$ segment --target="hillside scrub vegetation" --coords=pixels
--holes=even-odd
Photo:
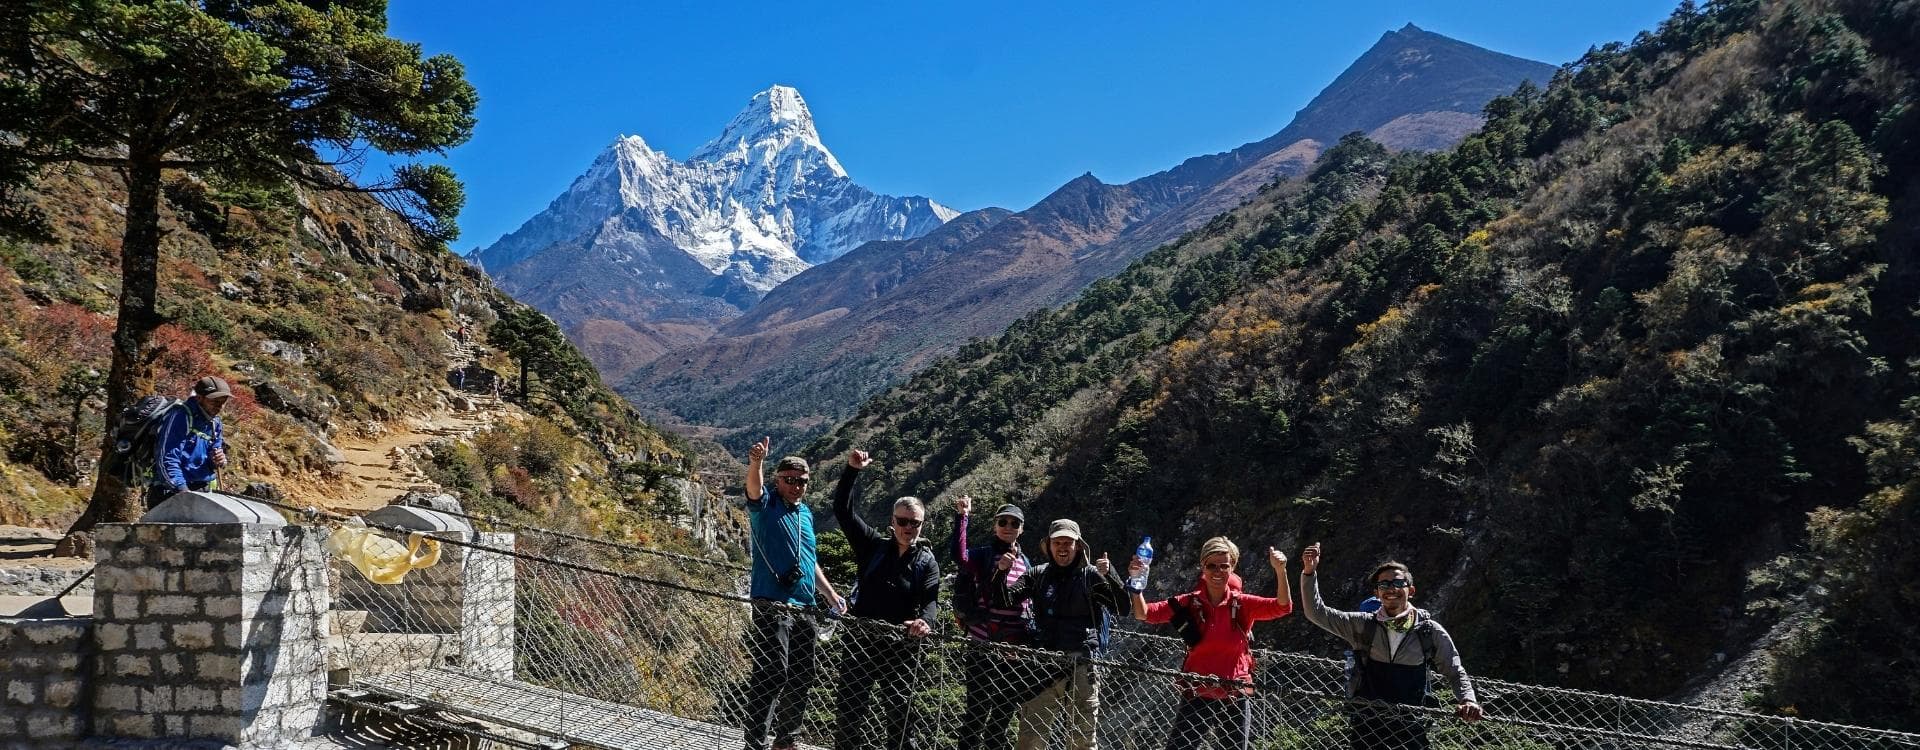
[[[1914,564],[1916,398],[1920,400],[1920,267],[1913,254],[1920,168],[1920,4],[1877,0],[1730,0],[1682,6],[1656,29],[1591,50],[1542,89],[1527,86],[1486,106],[1484,128],[1447,153],[1396,156],[1355,136],[1344,140],[1300,183],[1276,186],[1053,311],[1030,314],[993,340],[976,341],[868,404],[809,453],[875,452],[871,497],[957,495],[1029,504],[1029,518],[1078,517],[1098,549],[1123,550],[1144,533],[1166,542],[1166,569],[1181,570],[1198,540],[1231,528],[1243,545],[1325,543],[1331,557],[1323,585],[1333,602],[1364,599],[1358,580],[1382,558],[1412,563],[1425,600],[1462,640],[1470,669],[1490,676],[1652,696],[1670,695],[1739,654],[1779,623],[1791,627],[1750,707],[1831,720],[1920,728],[1916,641],[1920,590],[1899,583]],[[1281,645],[1324,649],[1326,640],[1294,627],[1261,632]]]
[[[376,435],[490,390],[491,377],[513,378],[518,364],[504,345],[474,350],[463,390],[449,382],[460,322],[468,320],[475,346],[496,319],[540,315],[499,293],[481,273],[438,245],[422,244],[403,222],[369,197],[287,189],[264,195],[227,193],[218,182],[183,173],[167,181],[160,223],[168,240],[157,286],[161,318],[148,349],[157,392],[179,397],[201,375],[218,374],[232,381],[236,395],[223,413],[232,461],[222,483],[236,491],[259,481],[301,503],[329,504],[346,485],[334,443],[347,437]],[[46,220],[44,238],[0,238],[0,522],[64,528],[84,507],[105,419],[102,379],[110,357],[120,218],[114,172],[92,166],[50,167],[15,195]],[[523,416],[467,442],[444,440],[432,445],[426,473],[473,509],[569,528],[604,526],[619,535],[692,550],[681,481],[695,472],[684,445],[645,424],[586,368],[553,364],[533,379],[527,400],[508,387],[501,391]],[[540,354],[549,363],[584,363],[570,348]]]

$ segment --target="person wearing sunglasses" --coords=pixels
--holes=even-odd
[[[770,449],[769,437],[750,446],[745,486],[752,547],[750,594],[755,603],[748,652],[754,662],[746,693],[745,747],[749,750],[767,750],[768,735],[773,736],[773,750],[790,750],[797,746],[795,736],[806,712],[809,693],[817,671],[819,619],[796,609],[825,606],[838,611],[841,601],[817,563],[817,546],[811,509],[802,501],[810,481],[808,462],[793,455],[777,461],[772,483],[762,482],[762,464]]]
[[[1351,697],[1368,702],[1354,704],[1350,722],[1353,750],[1424,750],[1429,747],[1427,732],[1430,722],[1423,714],[1380,707],[1380,703],[1419,706],[1438,705],[1431,688],[1430,672],[1436,669],[1451,681],[1455,716],[1470,723],[1484,716],[1450,634],[1427,612],[1410,603],[1416,591],[1409,568],[1393,561],[1379,565],[1367,580],[1382,605],[1373,613],[1333,610],[1324,604],[1317,583],[1317,570],[1322,557],[1319,543],[1303,549],[1301,581],[1305,617],[1312,623],[1353,645],[1357,664],[1347,691]]]
[[[913,729],[907,721],[917,663],[921,657],[920,640],[931,633],[940,585],[938,565],[923,531],[926,514],[923,502],[912,496],[898,498],[891,506],[891,519],[887,531],[875,530],[853,510],[853,490],[859,473],[872,463],[866,451],[852,450],[832,496],[834,511],[855,557],[859,578],[852,595],[851,615],[903,627],[896,631],[856,622],[847,632],[839,673],[840,683],[836,700],[836,749],[853,750],[868,748],[903,749],[913,747]],[[883,725],[877,732],[867,726],[870,711],[880,712]]]
[[[1243,594],[1241,578],[1234,572],[1240,558],[1239,548],[1225,536],[1207,539],[1200,548],[1200,578],[1193,590],[1162,601],[1147,603],[1143,592],[1129,587],[1133,618],[1153,624],[1175,623],[1189,649],[1181,668],[1182,673],[1216,677],[1222,681],[1196,684],[1180,679],[1182,700],[1166,745],[1167,750],[1190,750],[1204,745],[1217,728],[1224,737],[1223,747],[1239,750],[1251,748],[1252,706],[1252,676],[1251,629],[1256,622],[1281,618],[1293,611],[1287,580],[1285,555],[1269,546],[1266,557],[1277,579],[1274,598]],[[1139,574],[1146,565],[1138,557],[1129,562],[1128,581]]]
[[[1016,504],[1002,505],[994,516],[989,541],[971,548],[966,545],[972,499],[964,494],[954,504],[957,518],[949,549],[959,568],[953,584],[952,606],[958,622],[970,639],[1018,645],[1031,644],[1034,625],[1028,604],[1012,608],[997,608],[987,595],[996,560],[1009,553],[1014,557],[1008,575],[1017,580],[1031,565],[1019,546],[1019,538],[1024,527],[1024,514]],[[1008,729],[1015,708],[1029,698],[1026,682],[1003,653],[979,647],[967,651],[965,683],[965,711],[959,741],[960,750],[1005,750],[1011,747]]]
[[[1105,553],[1095,561],[1076,521],[1059,518],[1050,524],[1047,536],[1048,560],[1027,570],[1017,581],[1009,582],[1009,574],[1017,555],[1011,552],[1000,555],[988,594],[997,607],[1010,610],[1031,601],[1036,627],[1034,646],[1067,654],[1072,659],[1037,680],[1039,691],[1020,706],[1021,720],[1016,742],[1019,750],[1042,750],[1049,747],[1049,729],[1063,724],[1067,750],[1092,750],[1096,745],[1095,729],[1098,721],[1098,674],[1091,659],[1099,658],[1108,646],[1111,624],[1126,606],[1123,585]],[[1055,721],[1064,712],[1064,721]]]

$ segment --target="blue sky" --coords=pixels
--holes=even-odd
[[[1081,172],[1119,183],[1270,135],[1385,32],[1408,23],[1501,52],[1557,64],[1576,58],[1592,45],[1630,38],[1666,18],[1678,0],[1562,0],[1558,2],[1175,2],[1043,0],[965,4],[942,2],[738,2],[390,0],[392,35],[460,58],[482,97],[475,136],[444,159],[468,185],[459,251],[490,243],[543,208],[619,134],[635,134],[677,159],[709,140],[755,93],[775,83],[796,86],[813,111],[823,139],[858,183],[885,194],[927,196],[956,208],[1026,207]]]

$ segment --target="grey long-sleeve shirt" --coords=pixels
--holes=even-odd
[[[1336,610],[1325,605],[1318,588],[1316,574],[1301,573],[1300,589],[1303,593],[1305,617],[1315,625],[1351,644],[1357,644],[1367,633],[1367,621],[1375,617],[1370,613]],[[1422,609],[1419,616],[1429,622],[1433,632],[1433,643],[1436,653],[1432,663],[1451,683],[1456,702],[1477,702],[1469,675],[1464,669],[1461,660],[1449,633]],[[1386,627],[1376,628],[1377,637],[1367,646],[1370,659],[1398,665],[1420,666],[1426,661],[1421,639],[1414,633],[1402,638],[1397,652],[1390,652],[1390,639],[1386,634]]]

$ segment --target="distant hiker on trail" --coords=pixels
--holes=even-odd
[[[860,472],[872,462],[866,451],[852,450],[832,497],[834,510],[858,566],[858,581],[851,595],[851,615],[904,626],[906,639],[870,626],[855,626],[846,631],[836,704],[836,749],[887,748],[891,750],[914,747],[913,728],[908,724],[909,708],[900,702],[910,700],[923,651],[917,640],[930,634],[941,582],[931,543],[922,536],[926,516],[924,504],[916,497],[901,497],[892,504],[889,531],[875,531],[853,509],[853,487]],[[880,711],[884,725],[877,734],[865,724],[870,711]],[[872,694],[876,684],[881,688],[878,696]]]
[[[773,750],[791,750],[806,711],[806,702],[817,672],[818,621],[814,616],[791,608],[813,608],[823,604],[836,611],[843,605],[817,564],[817,546],[810,508],[802,500],[810,480],[810,467],[803,458],[788,456],[777,461],[771,486],[762,482],[762,464],[770,449],[770,439],[764,439],[750,447],[745,490],[752,544],[750,595],[754,600],[753,631],[748,638],[748,652],[753,663],[746,694],[745,747],[749,750],[767,750],[769,733],[773,738]]]
[[[1123,585],[1106,555],[1091,562],[1090,547],[1083,541],[1078,523],[1066,518],[1051,522],[1047,541],[1049,560],[1030,569],[1016,581],[1009,583],[1008,573],[1018,556],[1012,552],[1003,553],[996,562],[996,573],[990,587],[990,596],[997,607],[1014,610],[1031,600],[1037,629],[1034,646],[1063,652],[1076,658],[1043,682],[1044,687],[1021,707],[1022,716],[1017,743],[1019,750],[1041,750],[1048,746],[1047,726],[1058,720],[1064,709],[1068,750],[1090,750],[1096,747],[1095,729],[1098,715],[1098,676],[1090,659],[1101,656],[1107,646],[1111,623],[1125,605]]]
[[[1456,716],[1471,723],[1484,716],[1450,635],[1428,612],[1410,605],[1415,591],[1410,570],[1400,562],[1386,562],[1377,567],[1369,579],[1382,606],[1372,614],[1329,609],[1321,599],[1316,575],[1322,554],[1317,542],[1303,550],[1301,581],[1306,617],[1316,625],[1353,645],[1357,662],[1348,693],[1354,698],[1413,706],[1437,705],[1430,686],[1430,668],[1439,670],[1451,681]],[[1417,712],[1404,712],[1376,706],[1354,706],[1351,746],[1355,750],[1426,750],[1430,720]]]
[[[145,494],[145,505],[149,509],[176,493],[191,490],[218,490],[218,470],[226,464],[222,426],[219,414],[232,395],[229,385],[220,377],[206,376],[196,382],[191,396],[170,410],[155,439],[155,475]]]
[[[1225,735],[1224,748],[1250,750],[1252,727],[1252,676],[1251,629],[1256,622],[1284,617],[1292,611],[1285,555],[1269,546],[1266,557],[1277,578],[1274,598],[1243,594],[1240,577],[1233,572],[1241,557],[1238,547],[1225,536],[1208,539],[1200,549],[1200,578],[1194,590],[1163,601],[1146,602],[1143,592],[1129,588],[1133,618],[1156,624],[1175,623],[1189,650],[1180,670],[1184,673],[1207,675],[1244,684],[1238,687],[1215,684],[1181,684],[1182,701],[1165,747],[1169,750],[1188,750],[1204,746],[1216,727]],[[1145,565],[1137,558],[1129,562],[1129,580],[1143,572]]]
[[[990,542],[969,548],[966,544],[972,499],[964,494],[955,501],[956,523],[948,548],[958,567],[951,601],[957,621],[970,638],[983,641],[1024,645],[1032,643],[1034,625],[1029,607],[999,608],[989,598],[988,591],[995,574],[995,562],[1005,553],[1015,556],[1007,576],[1017,581],[1031,565],[1017,543],[1025,523],[1021,508],[1011,504],[1002,505],[995,515]],[[1011,747],[1007,730],[1014,708],[1031,697],[1025,679],[1006,656],[989,648],[968,649],[965,678],[965,711],[959,734],[960,750],[1004,750]]]

